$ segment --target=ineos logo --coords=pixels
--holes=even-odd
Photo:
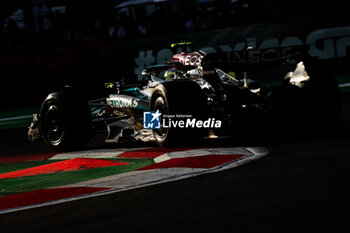
[[[203,58],[203,56],[197,53],[191,53],[187,55],[185,59],[184,65],[189,66],[198,66],[201,62]]]

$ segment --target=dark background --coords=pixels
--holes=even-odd
[[[221,30],[259,25],[277,25],[281,28],[289,29],[290,25],[301,25],[293,31],[303,33],[303,24],[310,26],[307,22],[311,22],[318,28],[341,25],[349,25],[349,2],[344,0],[321,0],[316,3],[298,0],[239,0],[235,1],[223,0],[191,0],[183,1],[173,0],[154,3],[150,1],[127,1],[66,0],[9,0],[0,2],[0,102],[1,110],[22,107],[39,106],[47,94],[53,91],[61,89],[66,85],[71,85],[84,91],[89,98],[94,98],[103,95],[103,83],[107,81],[124,79],[130,83],[136,80],[134,72],[135,63],[134,59],[136,51],[133,45],[145,40],[156,45],[163,37],[172,38],[185,38],[195,33],[205,35],[208,31]],[[349,56],[339,61],[332,61],[331,64],[338,64],[337,69],[341,68],[348,69]]]

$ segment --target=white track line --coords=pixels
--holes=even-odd
[[[115,158],[119,155],[125,152],[137,150],[148,149],[146,148],[136,148],[138,149],[132,148],[117,148],[113,149],[98,149],[94,150],[78,151],[64,153],[60,153],[55,155],[48,160],[62,160],[78,158]]]

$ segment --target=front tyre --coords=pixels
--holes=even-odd
[[[71,90],[63,90],[65,91],[56,92],[51,94],[47,97],[42,105],[40,113],[40,130],[45,142],[51,150],[58,151],[66,151],[80,149],[84,147],[91,135],[91,117],[88,105],[84,100]]]
[[[153,92],[150,103],[150,111],[158,111],[166,115],[182,115],[184,116],[189,115],[198,120],[204,120],[207,116],[206,105],[204,94],[198,84],[192,81],[176,80],[177,81],[165,82],[158,85]],[[178,144],[191,144],[199,141],[208,133],[206,129],[190,128],[170,127],[166,128],[161,125],[161,129],[153,129],[153,134],[157,143],[161,146],[172,146]],[[186,121],[187,117],[176,117],[173,119]]]

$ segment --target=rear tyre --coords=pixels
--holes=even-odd
[[[58,92],[52,93],[47,97],[42,105],[40,113],[40,131],[45,142],[51,150],[58,151],[66,151],[80,149],[84,147],[91,135],[91,117],[88,105],[83,99],[71,90],[65,90]]]

